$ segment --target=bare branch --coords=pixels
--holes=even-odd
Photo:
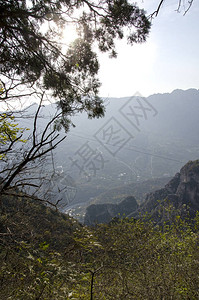
[[[149,16],[150,19],[153,19],[155,16],[156,18],[159,12],[161,7],[162,7],[163,3],[165,0],[161,0],[157,8],[157,10],[156,10],[151,14]]]
[[[7,149],[1,150],[0,149],[0,154],[5,154],[12,150],[13,145],[19,140],[21,140],[19,139],[23,136],[21,135],[19,136],[15,139],[14,140],[10,139],[10,143],[11,142]]]
[[[188,6],[184,13],[184,15],[188,12],[191,7],[193,3],[193,0],[189,0],[191,1],[188,1]],[[180,2],[181,2],[181,1],[180,0]]]
[[[161,0],[159,3],[158,7],[157,8],[153,13],[149,15],[149,19],[153,19],[153,18],[158,16],[159,12],[162,7],[163,4],[165,0]],[[182,15],[185,15],[190,9],[192,5],[194,0],[187,0],[188,5],[187,8],[184,8],[184,14]],[[182,8],[182,0],[178,0],[178,6],[176,10],[178,12],[180,12],[181,6]]]
[[[37,134],[37,122],[39,115],[44,94],[41,97],[40,103],[35,114],[33,125],[32,141],[32,145],[28,151],[23,153],[23,159],[19,162],[16,163],[16,165],[1,171],[1,173],[7,173],[7,177],[3,180],[1,188],[1,192],[5,191],[10,188],[10,187],[15,180],[17,176],[21,174],[25,169],[25,167],[31,163],[32,161],[36,161],[40,158],[44,157],[51,151],[57,147],[66,137],[66,136],[59,139],[59,133],[55,134],[55,130],[50,131],[50,125],[62,114],[60,113],[56,114],[53,118],[52,117],[43,130],[41,137]],[[20,184],[15,182],[15,186],[19,186],[28,185],[37,187],[34,184],[26,182],[22,179]]]

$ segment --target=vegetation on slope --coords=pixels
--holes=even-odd
[[[1,225],[0,280],[1,284],[0,299],[102,299],[199,299],[199,278],[198,274],[199,264],[199,214],[191,224],[188,220],[183,220],[177,212],[171,214],[170,207],[167,211],[167,216],[172,215],[172,219],[158,227],[148,218],[138,220],[130,219],[115,220],[107,225],[101,224],[94,228],[83,226],[76,221],[45,206],[37,201],[19,198],[4,198],[1,214]]]

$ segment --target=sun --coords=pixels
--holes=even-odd
[[[64,45],[68,47],[74,40],[78,38],[78,34],[75,26],[73,25],[68,25],[63,29],[62,34],[62,42]]]

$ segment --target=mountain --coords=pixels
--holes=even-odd
[[[129,215],[130,216],[137,216],[141,214],[150,213],[152,216],[152,218],[158,221],[162,220],[165,207],[172,205],[178,212],[184,213],[188,212],[191,218],[195,217],[197,211],[199,211],[199,160],[194,161],[190,161],[185,165],[181,168],[180,172],[176,174],[173,178],[164,188],[148,194],[145,201],[136,212]]]
[[[122,200],[128,195],[129,184],[141,182],[151,179],[174,176],[181,166],[188,161],[198,159],[198,143],[199,129],[197,125],[198,121],[199,101],[199,90],[190,89],[185,91],[181,90],[176,90],[171,93],[150,95],[147,99],[138,94],[131,97],[119,98],[104,98],[106,109],[105,118],[89,120],[84,113],[73,117],[72,122],[77,126],[70,130],[65,140],[54,150],[54,164],[56,170],[60,170],[60,180],[56,177],[52,184],[54,191],[53,195],[57,195],[57,191],[62,190],[63,182],[67,187],[61,196],[65,211],[72,210],[76,216],[80,206],[88,206],[94,199],[101,198],[100,203],[107,202],[107,197],[103,199],[103,194],[107,195],[109,191],[124,185],[127,190],[122,192],[125,197],[116,199],[115,204]],[[38,121],[39,130],[56,108],[55,104],[42,107],[41,116]],[[32,128],[31,119],[26,120],[22,118],[19,125]],[[53,168],[51,160],[46,168],[49,175]],[[29,108],[32,115],[37,106],[33,105]],[[69,183],[68,177],[72,178]]]
[[[84,223],[84,219],[86,212],[89,218],[95,218],[96,215],[98,215],[98,212],[94,213],[94,210],[90,210],[89,207],[93,205],[97,208],[100,209],[101,213],[105,209],[104,213],[106,214],[107,208],[107,204],[115,205],[121,203],[125,199],[133,195],[136,199],[137,203],[140,205],[145,199],[147,194],[158,189],[162,188],[168,181],[168,177],[161,178],[151,179],[146,181],[140,182],[133,182],[129,184],[120,186],[106,190],[106,191],[101,193],[95,197],[93,197],[90,201],[86,203],[69,210],[68,212],[76,218],[81,222]],[[108,220],[110,219],[110,216],[108,213]],[[113,217],[113,214],[111,214],[111,217]],[[108,221],[106,220],[104,219],[106,223]],[[105,204],[104,206],[101,204]]]
[[[109,223],[113,218],[118,217],[124,217],[125,215],[129,215],[130,212],[133,212],[137,210],[138,206],[137,202],[135,198],[131,196],[128,197],[118,204],[109,204],[111,203],[103,204],[93,204],[87,207],[86,214],[84,220],[84,224],[87,225],[93,225],[101,223]]]
[[[190,161],[185,165],[181,169],[165,186],[165,187],[147,194],[145,201],[138,207],[136,200],[133,196],[127,198],[117,205],[111,204],[101,204],[91,205],[87,207],[84,223],[88,225],[93,225],[96,223],[106,223],[118,215],[122,217],[124,213],[128,217],[139,218],[147,213],[151,216],[154,221],[161,223],[165,218],[168,219],[174,214],[181,214],[184,218],[188,213],[191,218],[195,217],[197,211],[199,211],[199,159],[194,161]]]

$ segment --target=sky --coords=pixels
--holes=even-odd
[[[155,93],[162,93],[171,92],[176,89],[181,89],[185,90],[191,88],[199,89],[199,1],[195,0],[192,6],[185,16],[183,13],[183,8],[181,13],[176,12],[178,0],[166,0],[158,15],[154,20],[149,37],[145,43],[131,46],[127,45],[125,41],[118,41],[116,47],[119,56],[115,59],[110,59],[107,54],[99,54],[100,68],[99,77],[102,83],[100,94],[103,97],[116,97],[131,96],[138,92],[146,97]],[[158,6],[159,0],[145,0],[143,1],[136,1],[138,5],[146,10],[148,14],[152,13]]]
[[[124,40],[116,41],[116,49],[119,56],[115,59],[110,59],[107,53],[98,53],[100,65],[99,78],[102,84],[100,91],[100,96],[105,98],[110,97],[128,97],[132,96],[138,92],[145,97],[157,93],[169,93],[176,89],[181,89],[186,90],[190,88],[194,88],[199,89],[199,0],[194,0],[192,6],[185,16],[183,16],[183,8],[181,13],[176,12],[179,0],[165,0],[164,4],[156,18],[154,18],[150,34],[145,43],[131,46]],[[138,7],[146,9],[148,15],[157,9],[160,0],[137,0]],[[74,28],[70,27],[70,30],[63,31],[63,38],[66,47],[78,36]],[[190,0],[180,0],[186,3]],[[34,97],[31,102],[37,102]],[[132,0],[127,0],[130,2],[135,2]]]

